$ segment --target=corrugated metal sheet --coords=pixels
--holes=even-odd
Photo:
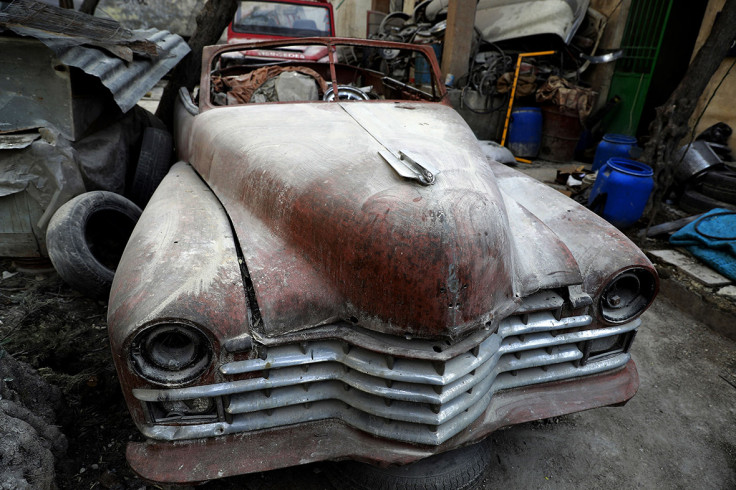
[[[108,54],[99,49],[78,46],[56,49],[50,46],[57,54],[59,61],[67,65],[76,67],[100,79],[104,86],[110,90],[117,104],[123,112],[127,112],[172,68],[191,50],[180,36],[164,31],[150,29],[146,30],[132,31],[157,45],[159,56],[155,59],[137,59],[129,63],[121,59]]]

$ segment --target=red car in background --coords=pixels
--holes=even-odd
[[[334,13],[332,5],[325,0],[242,0],[233,20],[228,27],[227,34],[228,43],[262,40],[276,40],[286,38],[315,37],[335,37]],[[267,59],[289,59],[319,61],[328,55],[325,47],[292,46],[290,50],[262,50],[258,49],[240,53],[243,57]]]

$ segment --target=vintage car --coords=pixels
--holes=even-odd
[[[129,443],[126,457],[134,470],[148,480],[176,483],[201,481],[319,461],[353,460],[364,467],[409,468],[426,460],[439,461],[478,442],[500,427],[626,402],[638,389],[638,374],[629,351],[643,314],[659,290],[657,273],[642,252],[614,227],[562,194],[506,166],[487,160],[466,122],[449,106],[431,47],[339,38],[308,38],[291,42],[328,48],[328,62],[253,60],[223,68],[219,61],[228,51],[254,49],[254,44],[205,47],[200,84],[194,92],[181,90],[175,117],[176,162],[145,208],[119,264],[110,296],[108,320],[112,352],[129,410],[146,441]],[[431,84],[415,83],[418,57],[431,69]],[[258,47],[280,49],[289,41],[268,41]]]
[[[326,0],[240,0],[234,19],[227,27],[227,43],[240,43],[250,41],[275,40],[289,38],[322,36],[329,37],[335,36],[335,26],[333,5]],[[231,51],[226,58],[240,60],[243,56],[252,58],[289,59],[298,59],[314,61],[326,60],[327,51],[324,46],[292,45],[271,49],[253,49],[240,53]]]

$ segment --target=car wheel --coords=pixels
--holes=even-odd
[[[334,463],[328,476],[338,488],[353,488],[367,490],[386,490],[393,489],[416,490],[460,490],[470,488],[481,478],[490,463],[490,440],[485,440],[479,443],[432,456],[407,465],[382,468],[363,463],[348,461]]]
[[[124,197],[114,193],[105,191],[92,191],[80,195],[66,203],[55,213],[49,223],[46,236],[47,249],[52,263],[62,279],[75,289],[93,298],[102,299],[108,295],[116,269],[126,244],[141,213],[141,209],[135,204]]]
[[[173,143],[171,135],[167,131],[157,128],[149,127],[145,129],[141,145],[141,149],[129,194],[131,200],[143,209],[167,173],[171,165],[171,158]]]
[[[714,170],[706,172],[700,181],[700,188],[702,193],[713,198],[727,203],[736,204],[736,172],[728,170]]]
[[[397,11],[389,14],[384,17],[381,22],[378,29],[378,33],[384,37],[397,34],[404,26],[404,25],[411,17],[409,14]]]

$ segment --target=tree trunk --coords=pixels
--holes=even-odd
[[[678,162],[676,151],[690,130],[688,123],[700,96],[704,93],[707,85],[725,57],[734,38],[733,26],[736,25],[736,0],[726,0],[724,5],[712,28],[710,35],[690,65],[685,75],[666,103],[656,109],[657,116],[650,126],[651,139],[646,145],[642,160],[650,164],[655,169],[655,187],[646,214],[651,225],[668,190],[672,186],[674,169]]]
[[[238,4],[236,0],[208,0],[197,17],[195,30],[188,43],[191,51],[174,69],[171,78],[162,95],[156,114],[168,127],[172,129],[174,102],[180,88],[185,87],[191,90],[198,84],[200,78],[203,48],[208,45],[216,44],[222,33],[234,16]]]
[[[84,0],[79,10],[82,12],[90,15],[94,15],[97,6],[99,2],[99,0]]]

